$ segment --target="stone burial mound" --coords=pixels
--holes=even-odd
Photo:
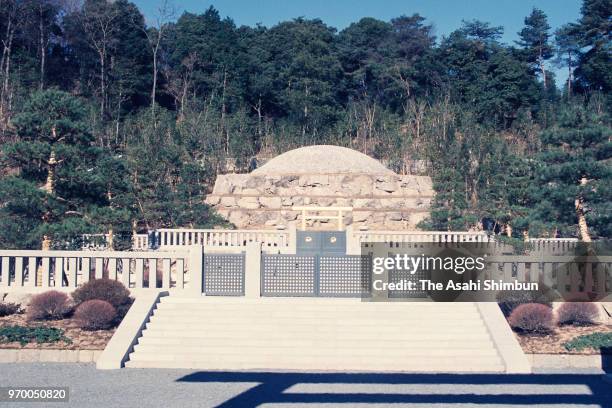
[[[357,151],[343,147],[327,145],[317,145],[295,149],[280,155],[248,174],[226,174],[218,176],[212,193],[207,197],[206,202],[214,207],[219,214],[241,229],[253,229],[285,226],[298,220],[299,212],[291,209],[295,206],[332,207],[352,207],[353,211],[345,216],[345,225],[352,225],[356,228],[367,226],[369,230],[405,230],[416,229],[416,225],[428,216],[430,204],[434,194],[431,179],[427,176],[399,175],[393,172],[374,159]],[[312,229],[332,229],[336,226],[323,219],[308,223]]]

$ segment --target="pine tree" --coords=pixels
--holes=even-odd
[[[98,162],[105,151],[92,145],[93,139],[86,122],[86,113],[83,102],[62,91],[47,90],[34,93],[14,120],[18,140],[3,147],[2,165],[13,175],[1,180],[0,197],[3,227],[0,231],[0,240],[6,247],[41,247],[45,249],[65,246],[82,233],[98,232],[91,216],[97,210],[108,205],[105,186],[100,182]]]
[[[535,171],[537,182],[532,187],[532,196],[535,204],[530,215],[530,230],[547,232],[550,236],[577,236],[587,243],[594,237],[609,237],[612,230],[612,170],[609,165],[609,161],[612,156],[612,146],[609,138],[612,131],[608,119],[590,108],[575,104],[563,110],[560,115],[559,124],[552,128],[543,132],[541,137],[544,148]]]
[[[581,52],[580,47],[573,33],[573,28],[569,23],[559,28],[555,33],[556,57],[555,62],[557,65],[567,67],[568,76],[566,86],[567,96],[569,100],[572,96],[572,86],[574,69],[578,66],[579,57]]]
[[[574,75],[582,88],[593,91],[611,92],[612,88],[612,64],[610,56],[611,50],[612,0],[584,0],[581,10],[581,18],[573,27],[572,33],[577,42],[585,50],[580,56],[580,63]]]
[[[524,19],[525,27],[518,33],[520,40],[516,42],[523,48],[525,53],[527,62],[533,65],[540,70],[542,79],[544,83],[544,87],[547,88],[547,78],[545,62],[553,56],[553,48],[549,42],[550,36],[550,26],[548,23],[546,14],[541,9],[533,8],[531,14]]]

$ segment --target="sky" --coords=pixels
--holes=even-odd
[[[281,22],[299,17],[319,18],[327,24],[340,30],[364,17],[372,17],[387,21],[402,14],[409,15],[419,13],[433,25],[438,38],[451,32],[458,28],[463,20],[479,19],[504,28],[503,42],[512,43],[517,39],[517,33],[522,28],[524,19],[534,7],[542,9],[547,15],[553,30],[565,23],[577,20],[580,15],[581,0],[283,0],[221,0],[215,1],[193,0],[174,0],[173,4],[177,10],[177,17],[184,11],[195,13],[201,13],[211,6],[219,10],[222,17],[230,17],[238,26],[245,25],[253,26],[259,23],[269,27]],[[132,0],[141,9],[148,21],[155,21],[156,12],[161,0]],[[565,80],[564,70],[556,70],[558,84]]]

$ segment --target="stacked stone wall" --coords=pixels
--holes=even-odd
[[[345,223],[357,227],[366,226],[370,229],[387,229],[391,230],[416,229],[416,225],[428,216],[430,205],[434,194],[431,179],[425,176],[386,174],[382,175],[364,174],[334,174],[278,175],[228,174],[218,176],[212,193],[207,198],[207,203],[213,206],[221,216],[225,217],[237,227],[251,229],[284,226],[299,219],[299,212],[291,210],[293,206],[314,206],[327,207],[332,206],[353,207],[353,211],[345,217]],[[326,221],[316,221],[310,226],[322,229],[331,228]]]

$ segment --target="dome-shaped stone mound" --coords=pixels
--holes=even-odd
[[[313,174],[378,174],[382,175],[394,173],[378,161],[357,151],[343,147],[331,145],[314,145],[291,150],[272,159],[261,167],[254,170],[251,174],[256,175],[290,175]]]
[[[371,229],[394,230],[414,230],[420,222],[427,217],[434,193],[431,179],[427,176],[405,175],[396,174],[374,159],[357,151],[333,145],[317,145],[292,150],[274,158],[259,168],[247,174],[218,174],[212,193],[207,196],[206,202],[215,208],[218,214],[224,217],[240,229],[267,229],[299,222],[300,210],[294,207],[351,207],[352,211],[345,212],[344,225],[351,225],[355,228],[367,227]],[[322,229],[334,229],[336,224],[320,220],[309,221],[309,228]]]

